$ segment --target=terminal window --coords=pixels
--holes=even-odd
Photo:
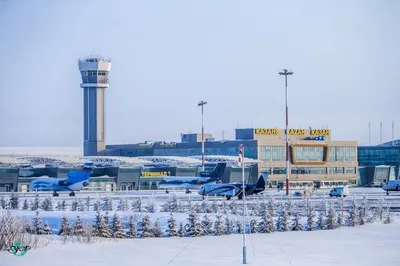
[[[291,169],[291,173],[294,174],[326,174],[327,172],[327,168],[325,167],[295,167]]]
[[[299,162],[320,162],[324,161],[325,155],[325,147],[319,147],[309,146],[311,147],[303,146],[295,146],[294,149],[295,160]]]
[[[285,146],[260,146],[259,149],[259,159],[263,161],[285,161],[286,159]],[[245,157],[247,157],[246,153],[245,152]]]
[[[348,162],[356,162],[357,160],[357,147],[336,146],[331,146],[329,152],[329,161]]]

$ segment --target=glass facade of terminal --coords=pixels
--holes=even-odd
[[[299,162],[320,162],[324,160],[325,156],[325,148],[316,146],[295,146],[294,149],[295,160]],[[357,147],[335,146],[331,146],[329,149],[329,162],[357,162]],[[263,161],[286,161],[285,150],[285,146],[259,146],[259,159]]]
[[[360,165],[393,165],[397,166],[400,165],[400,146],[359,146],[358,149],[358,161]]]
[[[358,146],[358,160],[359,166],[363,166],[367,167],[378,166],[373,170],[367,171],[366,169],[360,172],[360,177],[361,183],[367,184],[370,182],[380,182],[381,180],[386,182],[387,180],[400,178],[400,146]]]
[[[332,162],[357,162],[357,147],[336,146],[335,146],[331,146],[329,149],[329,161]]]

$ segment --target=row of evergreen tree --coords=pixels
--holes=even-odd
[[[81,199],[74,198],[71,205],[67,206],[66,200],[58,201],[55,209],[51,197],[47,197],[41,201],[37,193],[29,205],[27,198],[24,200],[22,208],[24,210],[64,211],[68,210],[75,211],[88,211],[92,210],[97,211],[125,211],[155,213],[159,211],[168,212],[186,213],[190,212],[203,213],[218,213],[238,215],[243,215],[243,206],[237,200],[233,200],[229,203],[224,199],[221,201],[214,200],[210,202],[207,198],[201,202],[192,202],[189,198],[186,204],[176,198],[175,194],[171,195],[164,205],[158,206],[153,198],[144,203],[140,197],[133,200],[130,205],[128,198],[120,198],[116,208],[113,207],[113,200],[108,197],[103,199],[97,198],[92,206],[91,198]],[[274,198],[269,197],[267,201],[265,197],[260,200],[255,200],[245,205],[249,215],[254,216],[261,216],[264,204],[269,208],[275,209],[277,205]],[[364,195],[361,199],[347,200],[346,202],[343,197],[341,200],[334,199],[330,202],[337,206],[342,210],[348,210],[352,204],[362,205],[370,213],[372,206]],[[308,199],[295,203],[290,197],[284,201],[288,210],[289,214],[298,211],[304,216],[308,212],[307,208],[311,205],[315,204]],[[0,206],[4,209],[19,209],[19,201],[16,194],[12,194],[8,203],[2,198],[0,198]],[[382,213],[386,204],[382,196],[373,207],[373,211]],[[316,210],[320,210],[325,213],[327,212],[328,202],[324,197],[318,204],[314,205]]]
[[[94,237],[111,238],[140,238],[170,236],[178,236],[182,237],[189,236],[222,235],[243,232],[243,222],[242,217],[226,214],[217,213],[214,222],[206,212],[201,219],[199,214],[193,210],[188,213],[187,222],[181,222],[178,224],[171,211],[167,227],[163,229],[158,217],[153,226],[150,216],[146,213],[143,218],[138,221],[131,215],[127,223],[123,222],[117,212],[113,215],[111,221],[107,211],[104,216],[98,209],[92,228],[85,227],[79,216],[75,222],[69,222],[65,215],[62,219],[60,228],[57,234],[68,236],[83,236],[88,229]],[[305,217],[297,210],[290,212],[288,202],[281,203],[278,210],[266,204],[260,205],[260,217],[250,215],[246,223],[246,233],[266,233],[290,231],[302,231],[325,230],[334,229],[343,226],[351,226],[362,225],[373,222],[377,219],[381,220],[385,223],[392,223],[392,218],[388,208],[384,207],[377,211],[371,212],[366,203],[353,201],[348,211],[336,210],[335,206],[331,203],[326,210],[322,209],[317,212],[313,204],[308,205]],[[38,210],[32,226],[28,231],[35,234],[48,234],[52,232],[48,224],[42,222]],[[301,222],[302,216],[306,218],[306,224]]]

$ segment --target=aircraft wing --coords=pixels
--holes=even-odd
[[[190,177],[186,177],[174,176],[175,177],[167,176],[169,177],[165,177],[161,179],[167,182],[178,181],[190,182],[191,181],[197,180],[200,178],[195,176]]]
[[[53,178],[46,175],[42,175],[44,176],[35,177],[32,179],[41,179],[44,178],[42,179]]]

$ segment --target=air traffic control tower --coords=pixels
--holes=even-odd
[[[91,58],[81,59],[78,62],[80,73],[81,71],[82,82],[80,86],[84,89],[84,156],[100,156],[105,155],[105,129],[106,125],[105,116],[105,89],[109,87],[108,76],[111,66],[111,60],[97,57],[89,57]]]

